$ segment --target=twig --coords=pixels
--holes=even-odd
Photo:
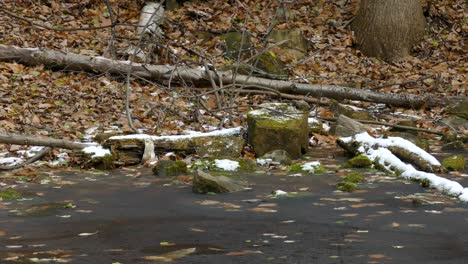
[[[400,129],[408,130],[433,134],[439,135],[443,135],[446,133],[435,131],[419,128],[408,126],[407,126],[392,124],[384,122],[370,120],[366,120],[354,119],[357,121],[364,124],[370,124],[387,126]],[[319,119],[327,121],[335,121],[338,119],[336,118],[332,118],[318,117],[318,119]]]

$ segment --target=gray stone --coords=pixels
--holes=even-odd
[[[282,149],[289,153],[292,158],[298,158],[307,150],[309,138],[308,133],[307,113],[301,111],[291,105],[280,103],[269,103],[267,104],[262,104],[260,109],[248,112],[247,116],[248,130],[248,143],[254,147],[257,157],[261,156],[268,152],[278,149]]]
[[[353,135],[365,132],[371,128],[344,115],[340,115],[337,120],[332,126],[331,129],[331,133],[338,136],[343,137],[353,136]]]
[[[269,36],[269,40],[272,44],[270,46],[276,46],[280,43],[279,47],[282,53],[292,57],[297,60],[305,56],[307,52],[307,44],[305,39],[302,34],[301,30],[296,28],[297,29],[291,29],[281,30],[273,29]]]
[[[282,165],[290,165],[291,163],[291,158],[287,151],[280,149],[276,149],[278,150],[274,150],[267,153],[260,158],[265,159],[270,159],[274,162],[276,162]]]
[[[450,106],[445,109],[445,112],[451,115],[453,115],[457,116],[466,120],[468,120],[468,100],[464,100],[464,101],[458,103]]]
[[[331,106],[331,110],[333,111],[335,117],[337,117],[341,115],[344,115],[348,117],[353,119],[366,120],[375,120],[375,119],[370,113],[363,109],[349,105],[347,105],[341,104],[335,101],[334,100]]]
[[[193,192],[198,193],[204,194],[209,193],[220,193],[235,192],[245,190],[248,186],[248,184],[244,182],[223,176],[213,176],[198,169],[197,174],[194,176],[193,181],[193,189],[192,187]]]
[[[225,70],[236,70],[238,73],[248,75],[252,74],[256,76],[269,77],[276,79],[282,79],[287,78],[289,73],[286,66],[272,51],[266,51],[256,55],[253,49],[251,42],[251,38],[249,34],[238,32],[229,32],[221,36],[221,39],[224,40],[226,46],[225,57],[226,57],[234,61],[247,61],[243,64],[235,63]]]

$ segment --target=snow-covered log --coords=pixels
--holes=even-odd
[[[230,84],[234,82],[239,85],[243,85],[251,87],[260,86],[267,87],[282,93],[307,95],[320,98],[322,97],[341,100],[346,99],[388,104],[397,107],[416,108],[448,105],[459,100],[452,98],[438,98],[431,95],[423,96],[408,94],[389,94],[333,85],[307,84],[288,81],[275,80],[236,74],[230,71],[220,71],[216,72],[202,68],[192,68],[184,66],[156,65],[147,65],[125,61],[113,60],[97,56],[86,56],[47,49],[27,48],[21,48],[13,46],[0,45],[0,61],[14,61],[28,65],[44,65],[49,68],[98,73],[126,74],[130,72],[134,76],[156,81],[177,79],[198,84],[210,84],[210,77],[216,81],[221,81],[225,84]]]
[[[458,197],[461,201],[468,202],[468,188],[465,188],[457,182],[438,176],[433,173],[418,170],[412,166],[418,162],[420,167],[424,161],[427,167],[440,167],[440,162],[431,155],[410,142],[400,138],[375,138],[365,132],[351,137],[341,138],[337,141],[339,145],[354,153],[359,153],[364,155],[377,164],[389,171],[407,179],[422,181],[426,181],[434,188],[442,192],[448,193],[450,195]],[[392,148],[404,149],[404,152],[413,154],[412,165],[404,162],[391,151]]]

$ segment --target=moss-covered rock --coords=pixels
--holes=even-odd
[[[18,199],[22,197],[21,193],[17,191],[12,189],[8,189],[0,192],[0,198],[1,200],[5,200]]]
[[[462,155],[456,155],[449,157],[442,160],[442,166],[446,169],[450,171],[464,171],[465,167],[465,161]]]
[[[202,171],[198,170],[196,174],[193,179],[193,192],[202,194],[213,193],[221,193],[241,191],[248,187],[247,183],[223,176],[213,176],[209,174]]]
[[[287,151],[292,158],[298,158],[305,152],[308,146],[308,131],[307,114],[288,104],[280,103],[271,103],[267,104],[262,104],[260,109],[248,112],[247,116],[248,130],[248,138],[249,144],[253,146],[257,156],[259,157],[273,150],[280,149]]]
[[[246,33],[238,32],[228,32],[221,36],[221,40],[225,40],[226,47],[225,56],[235,61],[239,59],[244,60],[249,58],[253,55],[251,51],[251,42],[250,35]]]
[[[342,181],[347,182],[360,183],[365,181],[365,179],[363,175],[359,173],[351,173],[347,175],[342,179]]]
[[[346,175],[342,180],[337,183],[338,189],[345,192],[351,192],[355,190],[359,183],[361,183],[365,181],[365,179],[363,175],[359,173],[351,173],[347,175]]]
[[[372,163],[372,161],[366,156],[361,154],[351,159],[346,162],[345,167],[351,168],[367,168],[371,167]]]
[[[254,67],[259,69],[254,71],[258,76],[267,77],[274,79],[287,79],[289,75],[287,68],[284,62],[279,59],[276,54],[272,51],[268,51],[261,54],[258,60],[254,58],[250,61]]]
[[[468,100],[464,100],[464,101],[458,103],[450,106],[445,109],[445,112],[451,115],[455,115],[466,120],[468,120]]]
[[[167,176],[177,176],[183,174],[187,174],[188,172],[187,164],[183,161],[181,160],[174,161],[170,160],[160,160],[154,168],[153,166],[153,172],[155,175],[164,177]]]
[[[259,158],[262,159],[266,160],[270,159],[273,162],[280,163],[278,164],[285,165],[290,165],[291,163],[291,158],[289,154],[284,150],[277,149],[269,152]]]
[[[255,56],[252,47],[250,35],[242,32],[229,32],[221,36],[221,39],[225,41],[226,46],[225,57],[226,57],[234,61],[243,61],[248,60],[246,65],[237,64],[231,65],[232,70],[236,69],[240,74],[248,74],[252,73],[257,76],[270,75],[273,77],[287,78],[289,73],[288,73],[286,65],[279,59],[273,51],[269,50]]]
[[[338,188],[340,191],[347,192],[352,192],[356,189],[357,185],[356,183],[350,182],[343,182],[338,184]]]
[[[353,119],[364,120],[375,120],[375,119],[370,113],[363,109],[348,105],[344,105],[339,103],[335,101],[333,101],[331,106],[331,110],[333,111],[335,117],[339,117],[340,115],[344,115],[348,117]]]
[[[297,29],[287,29],[283,30],[273,29],[269,36],[269,40],[272,45],[278,45],[279,43],[283,43],[279,47],[282,53],[286,54],[288,56],[292,57],[297,60],[303,57],[307,52],[307,44],[305,39],[302,34],[301,30],[296,28]]]

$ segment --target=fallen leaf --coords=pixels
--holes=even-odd
[[[383,254],[372,254],[368,255],[369,258],[376,259],[380,259],[385,258],[387,257]]]
[[[231,252],[225,254],[225,255],[230,256],[241,256],[251,254],[260,254],[264,253],[260,251],[244,250],[243,251]]]
[[[100,231],[96,231],[92,233],[79,233],[78,236],[91,236],[96,234]]]
[[[277,210],[265,208],[259,207],[255,207],[257,208],[252,208],[248,210],[250,211],[257,212],[272,213],[276,213],[277,211]]]

